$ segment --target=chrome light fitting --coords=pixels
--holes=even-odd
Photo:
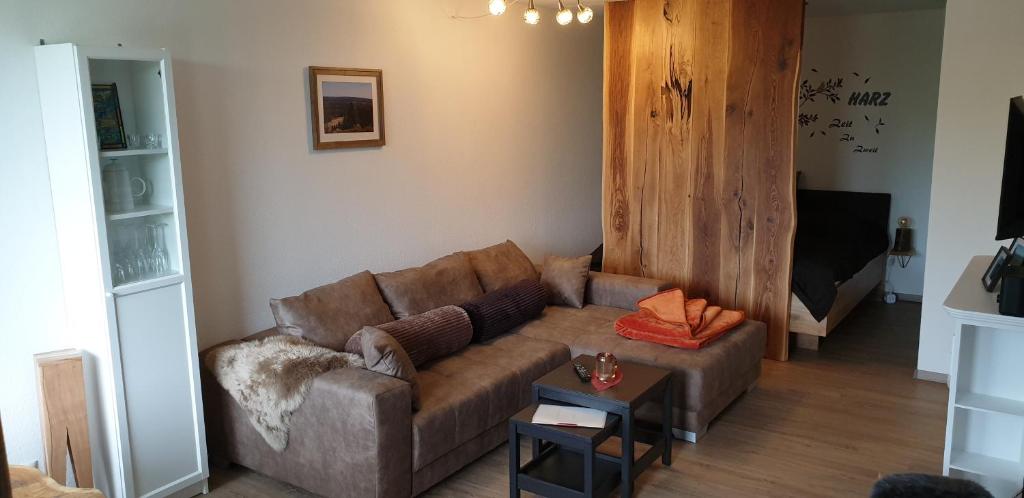
[[[560,25],[564,26],[570,24],[573,20],[573,12],[566,8],[565,7],[562,0],[558,0],[558,10],[556,14],[556,22]]]
[[[578,10],[576,16],[578,21],[582,24],[586,24],[592,21],[594,14],[593,10],[589,7],[583,5],[581,0],[577,0]]]
[[[558,10],[556,14],[555,19],[558,24],[563,26],[571,24],[574,16],[572,11],[564,5],[564,0],[558,0]],[[576,20],[583,25],[593,21],[594,13],[592,9],[582,4],[582,0],[577,0],[577,11],[575,15]],[[540,11],[535,6],[534,0],[529,0],[528,6],[523,15],[523,19],[527,24],[534,25],[539,24],[541,17]],[[488,5],[488,10],[491,15],[495,16],[499,16],[505,13],[510,4],[507,0],[489,0]],[[511,3],[514,4],[519,0],[513,0]]]
[[[535,7],[534,0],[529,0],[529,4],[527,10],[523,13],[523,18],[526,23],[532,25],[537,25],[539,22],[541,17],[539,11]]]
[[[501,15],[505,12],[507,8],[507,4],[505,0],[490,0],[489,5],[489,11],[491,15],[497,16]]]

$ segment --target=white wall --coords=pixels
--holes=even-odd
[[[890,286],[897,293],[921,296],[923,288],[933,147],[944,17],[943,9],[806,18],[801,78],[816,86],[822,80],[843,78],[843,87],[838,91],[839,101],[834,104],[821,95],[801,106],[800,113],[818,114],[817,121],[798,130],[797,169],[802,172],[801,188],[891,193],[892,199],[889,225],[892,239],[900,216],[909,216],[913,221],[916,254],[903,269],[890,257],[888,275]],[[847,103],[852,92],[892,92],[886,106],[852,106]],[[852,123],[850,128],[828,128],[833,119]],[[878,149],[878,153],[858,153],[853,151],[857,145]],[[844,132],[854,137],[854,141],[839,141]],[[874,133],[878,117],[887,123]]]
[[[59,276],[32,48],[41,37],[53,42],[169,48],[174,58],[183,171],[200,346],[204,347],[273,325],[267,299],[289,295],[364,269],[379,271],[420,264],[454,250],[475,248],[512,237],[536,260],[548,253],[585,254],[600,244],[602,22],[561,28],[548,17],[539,27],[522,24],[518,6],[502,18],[456,21],[448,15],[485,13],[487,3],[477,0],[329,0],[282,2],[269,0],[111,1],[69,2],[0,0],[0,215],[6,235],[0,243],[0,259],[6,263],[0,288],[0,376],[3,380],[0,405],[11,461],[23,464],[42,458],[32,354],[73,344],[73,338],[64,341]],[[383,72],[388,146],[381,149],[311,152],[306,67],[310,65],[380,68]]]
[[[928,246],[930,250],[925,273],[925,289],[918,362],[918,369],[933,372],[948,373],[953,323],[941,306],[972,255],[994,254],[999,246],[994,240],[1001,180],[1009,98],[1024,94],[1024,31],[1020,28],[1024,15],[1024,3],[1019,0],[949,0],[947,4],[935,145]]]

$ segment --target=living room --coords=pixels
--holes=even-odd
[[[1004,242],[994,242],[1009,144],[1006,104],[1024,92],[1024,70],[1012,62],[1024,48],[1024,6],[1015,0],[945,1],[927,229],[912,266],[921,281],[921,322],[852,320],[816,352],[798,349],[789,324],[797,174],[798,96],[805,22],[804,1],[674,0],[388,0],[167,2],[98,0],[75,2],[5,0],[0,22],[1,218],[10,235],[0,250],[5,261],[0,419],[16,497],[26,476],[101,496],[504,496],[521,492],[557,495],[531,473],[530,460],[561,448],[528,444],[539,430],[553,441],[571,431],[516,417],[542,400],[585,406],[587,401],[559,399],[557,373],[575,382],[574,357],[594,376],[609,430],[572,436],[564,447],[608,437],[617,451],[598,452],[589,479],[578,464],[580,493],[656,496],[886,496],[887,486],[929,486],[1011,497],[1024,487],[1024,390],[1006,379],[1020,378],[1021,321],[1002,313],[980,326],[943,306],[974,256],[987,257],[971,281],[994,311],[998,305],[978,280]],[[303,379],[296,406],[283,412],[284,441],[263,425],[216,368],[218,358],[244,352],[236,341],[270,329],[336,363]],[[423,318],[438,342],[413,346],[398,323]],[[662,438],[626,445],[642,421],[660,424]],[[60,407],[50,379],[75,391],[79,405]],[[983,352],[998,371],[963,376]],[[888,348],[896,333],[914,338],[909,350]],[[79,365],[54,380],[50,365]],[[908,12],[936,2],[901,0]],[[279,337],[245,341],[284,347]],[[849,1],[869,10],[889,2]],[[954,395],[969,388],[981,405]],[[442,345],[441,329],[462,338]],[[609,364],[612,385],[597,380]]]

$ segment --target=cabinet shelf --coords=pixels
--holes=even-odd
[[[160,155],[168,153],[166,148],[161,148],[159,149],[136,149],[110,150],[100,151],[100,158],[114,158],[134,156],[155,155]]]
[[[1020,463],[1012,461],[980,454],[960,451],[952,451],[950,459],[950,468],[979,475],[988,476],[1011,481],[1019,481],[1024,468]]]
[[[173,208],[169,206],[140,205],[129,211],[113,213],[109,213],[106,217],[110,221],[126,220],[131,219],[154,215],[168,214],[173,213]]]
[[[960,408],[993,413],[1024,417],[1024,402],[1011,399],[992,396],[977,393],[965,392],[957,394],[955,405]]]
[[[143,280],[121,284],[113,288],[113,295],[120,296],[124,296],[161,288],[181,283],[185,277],[179,272],[173,272],[163,275],[153,277]]]

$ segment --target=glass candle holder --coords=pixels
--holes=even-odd
[[[617,360],[613,354],[604,352],[596,354],[595,374],[600,382],[608,382],[615,378],[618,368]]]

